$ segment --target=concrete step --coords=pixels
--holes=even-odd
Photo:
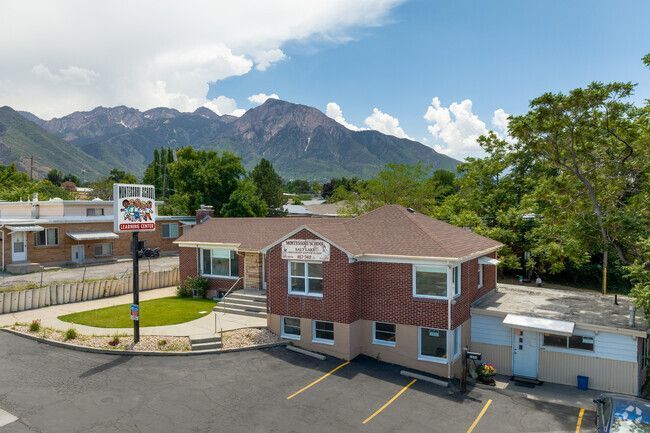
[[[198,351],[209,350],[220,349],[222,346],[221,340],[216,342],[210,342],[196,343],[192,342],[191,347],[191,348],[193,352]]]
[[[267,299],[266,295],[257,293],[241,292],[236,291],[231,293],[225,298],[226,300],[233,299],[237,299],[242,301],[251,302],[261,302],[265,303]]]
[[[266,318],[267,316],[266,312],[254,311],[239,308],[221,307],[217,306],[215,311],[226,314],[244,315],[253,317]]]
[[[232,308],[243,309],[253,311],[262,311],[266,312],[266,304],[256,303],[245,303],[234,300],[228,300],[216,305],[215,307],[217,312],[222,308]]]

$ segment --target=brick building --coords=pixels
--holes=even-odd
[[[131,234],[117,234],[113,232],[113,202],[98,199],[88,200],[67,200],[55,199],[40,201],[34,196],[34,200],[15,202],[0,202],[0,226],[2,269],[11,272],[20,273],[29,272],[39,269],[41,265],[59,265],[71,263],[89,263],[110,261],[131,255]],[[176,252],[179,248],[174,242],[185,230],[195,224],[195,217],[158,216],[156,232],[144,232],[139,235],[142,246],[160,248],[162,253]]]
[[[266,291],[269,329],[305,348],[347,359],[363,354],[445,377],[457,375],[461,367],[460,358],[462,347],[470,343],[470,304],[496,287],[496,251],[501,247],[501,243],[392,204],[354,218],[205,218],[205,212],[198,217],[203,223],[179,238],[181,279],[196,275],[205,275],[209,280],[210,296],[226,292],[231,288],[255,288]]]

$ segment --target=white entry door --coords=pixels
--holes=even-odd
[[[513,340],[512,344],[513,356],[513,375],[531,378],[537,378],[538,374],[539,340],[539,333],[531,331],[526,331],[517,329],[513,329]]]
[[[13,232],[12,235],[12,261],[14,262],[27,261],[27,251],[26,232]]]
[[[72,248],[72,261],[75,263],[80,263],[78,264],[84,263],[85,259],[85,246],[83,245],[73,245]]]

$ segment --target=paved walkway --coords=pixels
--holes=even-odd
[[[73,324],[59,320],[58,317],[62,315],[112,306],[131,303],[132,299],[132,294],[118,296],[83,302],[65,304],[7,314],[0,314],[0,327],[13,325],[17,322],[28,323],[36,319],[40,320],[42,326],[64,331],[72,327],[82,334],[89,335],[112,335],[119,333],[132,335],[132,328],[102,328]],[[196,320],[177,325],[146,327],[141,327],[141,335],[172,336],[186,336],[194,338],[199,338],[216,334],[214,329],[224,331],[248,327],[266,326],[266,319],[229,314],[209,312],[206,316]],[[140,300],[142,301],[175,295],[175,287],[157,289],[140,292]]]
[[[58,268],[50,270],[46,270],[42,275],[44,284],[48,284],[56,281],[81,281],[84,277],[86,280],[104,278],[129,274],[132,272],[132,259],[120,259],[118,262],[100,265],[87,266],[84,271],[84,267],[62,268]],[[167,270],[179,265],[178,255],[160,257],[155,259],[140,259],[140,272],[149,271]],[[0,272],[0,287],[7,287],[40,282],[41,276],[41,272],[20,275],[16,275]]]

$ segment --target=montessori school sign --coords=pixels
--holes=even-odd
[[[282,259],[291,260],[320,261],[330,261],[330,244],[322,240],[308,239],[290,239],[282,242]]]
[[[155,205],[155,187],[151,185],[121,184],[114,184],[113,190],[114,206],[114,231],[118,233],[155,231],[156,208]]]

